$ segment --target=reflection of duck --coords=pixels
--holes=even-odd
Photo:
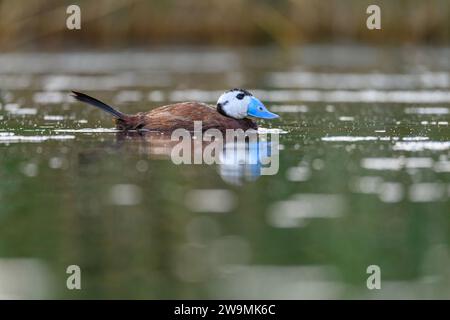
[[[259,178],[264,167],[268,165],[267,160],[273,156],[272,152],[278,152],[278,149],[273,149],[273,145],[269,142],[258,139],[249,139],[251,142],[246,142],[226,143],[220,153],[218,159],[218,172],[223,180],[230,184],[239,185],[247,181],[253,181]],[[132,144],[121,144],[122,147],[130,148],[138,148],[137,152],[141,154],[145,154],[154,159],[171,159],[173,148],[179,144],[178,140],[174,141],[169,136],[154,132],[148,132],[144,134],[139,134],[136,132],[119,132],[118,137],[119,141],[129,140]],[[196,145],[199,141],[192,139],[190,143],[192,160],[191,163],[194,163],[194,155],[196,151],[203,152],[207,146],[212,143],[209,141],[200,141],[200,150],[195,150]],[[137,153],[134,149],[132,153]]]
[[[253,181],[259,178],[261,175],[262,164],[263,160],[271,156],[271,146],[270,142],[264,141],[259,141],[255,142],[226,144],[220,156],[219,174],[225,182],[236,185],[240,185],[246,181]]]
[[[194,131],[194,121],[202,121],[202,131],[214,128],[223,131],[227,129],[256,129],[258,124],[248,117],[267,119],[273,119],[279,117],[276,114],[269,112],[263,104],[248,91],[241,89],[233,89],[222,94],[218,100],[216,108],[197,102],[186,102],[163,106],[147,112],[141,112],[134,115],[128,115],[120,112],[108,105],[96,99],[85,94],[73,91],[73,96],[78,100],[89,104],[99,108],[115,116],[117,128],[125,130],[135,130],[144,129],[153,131],[168,132],[181,128],[190,131]]]

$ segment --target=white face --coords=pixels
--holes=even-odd
[[[252,97],[252,95],[248,92],[240,90],[233,90],[226,92],[220,96],[217,103],[217,107],[222,109],[223,113],[230,117],[237,119],[242,119],[247,116],[248,106]]]

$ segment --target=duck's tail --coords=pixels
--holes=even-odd
[[[129,116],[100,101],[92,97],[80,92],[72,91],[72,96],[79,101],[89,104],[98,108],[111,114],[116,118],[122,120],[126,120],[130,117]]]
[[[96,107],[113,115],[118,129],[125,130],[135,130],[140,129],[144,127],[144,123],[141,116],[137,115],[131,115],[123,113],[117,110],[103,102],[85,94],[77,91],[72,91],[72,96],[79,101],[89,104],[92,106]]]

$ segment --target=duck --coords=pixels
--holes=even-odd
[[[245,89],[235,88],[222,93],[219,98],[215,107],[201,102],[184,102],[161,106],[146,112],[141,112],[134,114],[126,114],[119,111],[115,108],[99,100],[81,92],[72,91],[72,96],[79,101],[98,108],[108,113],[113,116],[117,129],[124,131],[136,130],[139,131],[154,131],[163,133],[172,132],[177,129],[183,129],[194,132],[194,122],[201,121],[203,131],[210,129],[216,129],[224,132],[229,129],[241,129],[245,131],[250,129],[257,130],[258,126],[255,119],[274,119],[279,117],[278,115],[269,111],[262,102]]]

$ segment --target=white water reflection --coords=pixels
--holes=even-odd
[[[115,103],[133,102],[137,102],[141,101],[143,96],[141,92],[136,90],[123,90],[118,92],[115,98]]]
[[[331,136],[329,137],[322,137],[321,139],[322,141],[333,142],[350,142],[369,141],[377,141],[381,138],[380,137],[372,136],[361,137],[343,136]]]
[[[376,176],[364,176],[362,177],[354,177],[350,182],[350,189],[355,192],[363,193],[368,194],[374,194],[379,192],[380,185],[384,182],[383,178]]]
[[[446,189],[447,188],[446,184],[440,183],[416,183],[411,185],[409,191],[409,197],[410,201],[415,202],[431,202],[440,201],[444,200]]]
[[[450,172],[450,161],[444,158],[441,159],[435,163],[434,168],[436,172]]]
[[[68,92],[50,91],[45,91],[43,92],[36,92],[33,96],[33,100],[35,103],[42,104],[60,104],[64,102],[69,102],[73,100],[69,95]]]
[[[322,141],[331,142],[350,142],[373,141],[396,141],[400,140],[407,141],[426,141],[430,139],[427,137],[417,136],[405,137],[399,138],[401,137],[379,136],[328,136],[326,137],[322,137],[321,139]]]
[[[379,170],[383,171],[388,170],[392,170],[397,171],[406,168],[432,168],[434,164],[434,159],[426,157],[422,157],[414,158],[416,157],[408,158],[401,157],[399,158],[365,158],[361,160],[361,167],[371,170]]]
[[[15,135],[13,132],[12,134],[2,135],[0,135],[0,144],[21,143],[37,143],[52,140],[60,141],[67,140],[75,139],[75,136],[71,135],[45,135],[33,136]]]
[[[169,75],[165,73],[154,72],[150,75],[130,73],[123,73],[108,75],[94,75],[90,76],[84,75],[55,75],[43,77],[40,84],[46,91],[69,91],[75,88],[78,90],[106,90],[108,91],[120,88],[127,87],[147,86],[158,87],[168,86],[172,84]]]
[[[450,70],[450,62],[448,58],[450,55],[450,47],[410,47],[400,48],[396,47],[356,45],[331,45],[323,44],[313,45],[303,46],[293,51],[293,61],[297,64],[291,69],[301,69],[306,66],[311,67],[329,68],[346,71],[358,68],[375,70],[384,69],[385,64],[389,63],[390,69],[400,61],[414,70],[423,71],[424,67],[427,70]]]
[[[444,126],[448,126],[449,122],[447,121],[421,121],[420,124],[423,125],[431,125]]]
[[[447,200],[450,196],[450,192],[445,193],[450,190],[450,184],[434,182],[419,182],[408,185],[397,182],[384,181],[382,177],[373,176],[353,177],[350,182],[350,188],[353,192],[367,194],[373,194],[377,195],[381,201],[388,203],[396,203],[402,201],[407,194],[407,199],[412,202],[434,202]]]
[[[390,89],[400,89],[437,88],[441,89],[450,87],[450,74],[445,72],[431,72],[415,74],[411,74],[355,73],[319,73],[304,71],[298,72],[276,72],[268,74],[268,81],[271,86],[279,88],[306,88],[329,89]]]
[[[228,212],[234,209],[236,205],[236,196],[231,191],[223,189],[205,189],[201,190],[195,189],[191,190],[186,194],[185,201],[186,206],[191,210],[195,212],[213,212],[217,213],[224,212]]]
[[[66,116],[60,115],[44,115],[44,120],[49,121],[61,121],[67,118]]]
[[[211,282],[210,289],[212,297],[219,299],[336,299],[342,295],[344,287],[338,279],[337,270],[332,267],[316,265],[306,266],[253,265],[251,266],[241,265],[230,266],[222,267],[219,271],[218,277]]]
[[[405,108],[404,112],[407,114],[415,114],[434,115],[444,115],[449,114],[450,110],[446,107],[407,107],[409,108]]]
[[[16,75],[4,74],[0,74],[0,81],[1,87],[3,90],[8,89],[25,89],[30,87],[32,82],[32,78],[28,75]]]
[[[142,200],[143,196],[141,188],[139,186],[132,184],[117,184],[110,187],[109,198],[109,202],[115,205],[122,206],[131,206],[138,205]]]
[[[286,176],[289,181],[308,181],[312,174],[311,170],[308,166],[304,165],[300,165],[298,166],[289,168],[286,173]]]
[[[354,117],[352,116],[341,116],[337,119],[339,119],[339,121],[354,121]]]
[[[53,290],[51,275],[50,271],[45,263],[41,260],[30,258],[0,258],[0,300],[13,299],[42,299],[49,298]]]
[[[415,152],[427,150],[436,151],[445,151],[450,149],[450,141],[422,141],[418,142],[396,142],[393,147],[393,150],[398,151],[408,151]]]
[[[379,194],[379,198],[382,202],[389,203],[395,203],[399,202],[403,199],[404,195],[404,187],[401,183],[391,182],[384,182],[380,187],[380,189],[378,193]]]
[[[175,102],[188,101],[200,101],[212,103],[210,102],[216,102],[218,98],[223,92],[223,90],[218,90],[214,91],[195,89],[187,89],[183,90],[175,90],[170,92],[169,97],[169,101]]]
[[[341,195],[325,194],[297,194],[286,200],[276,202],[269,210],[267,218],[270,225],[281,228],[291,228],[304,226],[308,219],[321,218],[336,218],[342,215],[346,207],[345,199]]]
[[[82,128],[80,129],[57,129],[53,130],[54,132],[59,133],[85,133],[89,134],[92,133],[115,133],[120,132],[122,131],[114,128]]]
[[[308,106],[304,105],[276,105],[278,106],[273,106],[272,105],[271,110],[275,112],[290,113],[299,113],[308,112],[309,110]]]
[[[188,72],[221,72],[239,69],[239,61],[236,55],[230,51],[220,50],[207,52],[200,50],[193,52],[188,52],[168,50],[163,51],[127,52],[89,53],[85,52],[63,53],[7,53],[0,54],[0,73],[8,74],[35,74],[46,73],[50,70],[61,73],[96,74],[128,71],[165,71]]]

